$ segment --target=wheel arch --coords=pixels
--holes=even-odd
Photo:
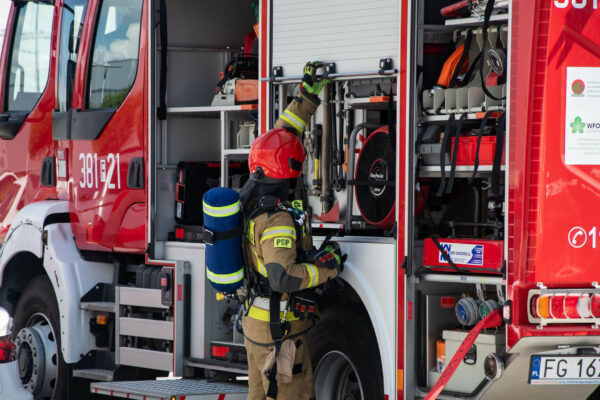
[[[112,283],[114,266],[110,263],[89,262],[82,259],[75,243],[68,218],[68,203],[64,201],[43,201],[27,205],[19,211],[9,230],[0,255],[0,290],[2,305],[10,308],[9,312],[14,311],[18,299],[10,299],[9,293],[14,293],[17,287],[23,288],[35,275],[46,274],[51,283],[57,300],[60,316],[62,352],[65,362],[72,363],[79,361],[81,357],[94,347],[93,337],[89,332],[89,324],[90,312],[80,309],[80,298],[99,282]],[[22,262],[32,262],[34,266],[27,274],[28,279],[12,285],[16,273],[22,280]]]
[[[363,308],[368,318],[377,343],[383,375],[384,385],[384,393],[392,397],[395,392],[396,378],[396,356],[397,352],[395,340],[396,330],[396,296],[397,284],[396,255],[394,242],[387,243],[377,242],[359,242],[349,238],[336,238],[342,249],[348,256],[341,278],[344,282],[345,286],[337,303],[352,303]],[[326,305],[335,305],[336,301],[330,299]]]
[[[8,311],[10,315],[14,315],[15,308],[19,298],[24,289],[31,280],[33,278],[40,275],[47,275],[41,259],[34,254],[28,251],[24,251],[13,255],[13,256],[3,268],[1,280],[2,284],[0,287],[0,304]]]

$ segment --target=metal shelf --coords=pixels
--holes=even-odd
[[[444,24],[447,26],[474,26],[483,24],[484,21],[482,17],[472,17],[468,18],[447,19]],[[493,22],[507,22],[509,19],[509,14],[497,14],[491,16],[490,21]]]
[[[441,177],[441,167],[436,165],[432,166],[430,165],[428,166],[422,166],[420,170],[420,177]],[[457,165],[455,169],[455,176],[461,178],[471,178],[474,167],[471,165]],[[492,174],[493,165],[480,165],[478,168],[478,174]],[[445,167],[446,177],[448,178],[451,171],[451,166],[447,165]],[[501,167],[501,171],[505,171],[505,167],[503,164]]]
[[[250,148],[244,148],[240,149],[224,149],[222,153],[226,156],[248,156],[250,151]]]
[[[457,120],[463,113],[455,113],[451,114],[427,115],[419,116],[419,123],[445,123],[449,119],[450,115],[454,115]],[[483,112],[475,112],[467,113],[466,121],[478,121],[482,120],[486,112],[482,111]],[[489,110],[494,112],[490,117],[490,119],[498,119],[505,110],[500,109],[498,110]]]
[[[427,273],[418,278],[422,281],[432,282],[449,283],[477,284],[494,285],[502,285],[506,284],[506,280],[501,277],[497,276],[466,275],[459,275]]]
[[[190,107],[172,107],[167,109],[167,113],[171,115],[192,115],[207,116],[216,118],[220,118],[220,112],[232,112],[253,111],[258,110],[258,104],[243,104],[245,105],[221,106],[212,106]]]
[[[389,96],[373,96],[369,97],[345,98],[345,103],[349,105],[351,109],[387,109],[389,106]],[[393,100],[394,104],[397,100],[397,96],[394,96]]]

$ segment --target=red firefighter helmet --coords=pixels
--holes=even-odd
[[[249,167],[252,178],[259,181],[264,180],[265,177],[279,180],[297,178],[302,171],[302,166],[306,157],[306,153],[300,140],[297,136],[285,129],[286,128],[275,128],[259,136],[253,143],[249,156]]]

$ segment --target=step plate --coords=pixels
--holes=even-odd
[[[131,399],[148,400],[170,400],[174,397],[178,400],[182,399],[189,400],[246,400],[248,390],[246,386],[223,383],[213,383],[205,380],[187,379],[169,379],[167,380],[133,381],[115,382],[97,382],[91,383],[90,387],[91,393]]]

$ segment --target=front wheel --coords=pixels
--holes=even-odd
[[[16,353],[21,381],[26,389],[33,393],[35,400],[61,400],[66,398],[67,370],[60,350],[60,321],[57,303],[53,288],[49,280],[44,276],[39,276],[32,279],[23,292],[18,302],[15,313],[13,334],[16,347]]]
[[[321,319],[308,334],[309,348],[313,365],[315,390],[317,399],[344,400],[350,400],[383,399],[383,381],[380,357],[376,340],[368,316],[364,313],[351,306],[339,306],[326,309],[323,313]]]

